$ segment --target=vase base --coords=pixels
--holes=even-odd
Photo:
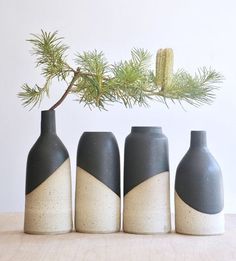
[[[220,235],[225,233],[224,224],[224,215],[222,210],[220,213],[214,214],[208,214],[198,211],[191,207],[187,204],[180,198],[175,191],[175,221],[176,233],[188,235],[205,236],[216,235]]]
[[[166,231],[160,232],[140,232],[126,231],[124,230],[123,232],[128,234],[143,235],[162,235],[171,233],[171,231],[169,230],[165,232]]]
[[[108,234],[119,233],[120,231],[119,230],[115,231],[114,230],[108,231],[80,231],[76,230],[78,231],[74,231],[78,233],[89,234]]]
[[[58,235],[63,234],[70,233],[73,231],[71,230],[67,230],[63,231],[60,231],[46,232],[30,231],[24,231],[25,234],[40,235]]]
[[[146,180],[140,184],[135,187],[125,195],[124,200],[124,232],[136,234],[158,234],[169,233],[171,230],[169,191],[169,172],[162,172]]]
[[[25,206],[25,212],[24,229],[26,233],[33,234],[53,234],[68,233],[72,228],[71,192],[70,164],[70,160],[68,158],[63,164],[42,183],[37,187],[30,193],[26,195]]]
[[[86,171],[79,167],[77,167],[76,190],[76,197],[75,224],[75,228],[77,232],[86,233],[114,233],[120,231],[120,197],[103,183],[97,179],[92,175]]]
[[[209,234],[211,233],[207,234],[199,234],[201,233],[197,234],[198,233],[193,234],[192,232],[192,234],[190,233],[184,232],[174,231],[178,234],[190,236],[218,236],[223,235],[225,231],[217,233],[215,233]]]

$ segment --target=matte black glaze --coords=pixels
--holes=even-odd
[[[110,132],[84,132],[80,139],[77,152],[77,165],[92,175],[103,183],[107,186],[119,196],[120,196],[120,163],[119,150],[117,142],[114,135]]]
[[[206,131],[191,131],[191,144],[189,150],[181,161],[177,169],[175,184],[175,189],[180,198],[186,203],[193,208],[201,212],[209,214],[215,214],[221,212],[224,206],[224,201],[223,184],[221,171],[219,166],[214,158],[209,151],[207,147],[206,140]]]
[[[149,178],[158,174],[169,170],[168,147],[168,141],[166,137],[162,132],[162,127],[132,127],[131,134],[128,135],[125,142],[125,149],[124,172],[124,194],[126,194],[136,186]]]
[[[27,161],[26,180],[26,195],[32,191],[44,181],[52,174],[54,173],[56,169],[62,165],[65,160],[69,157],[67,150],[59,138],[56,133],[55,120],[55,110],[51,110],[47,111],[41,111],[41,134],[37,141],[31,149],[29,153]]]

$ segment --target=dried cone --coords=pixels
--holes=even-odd
[[[161,90],[164,90],[166,86],[168,86],[171,82],[173,74],[173,61],[174,57],[173,50],[170,48],[166,48],[164,49],[159,49],[156,56],[156,84],[161,87]]]

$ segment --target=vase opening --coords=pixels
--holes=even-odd
[[[133,133],[157,133],[162,134],[162,127],[150,126],[134,126],[134,128],[133,126],[131,130],[132,132]]]
[[[83,133],[90,134],[110,134],[113,132],[103,131],[87,131]]]

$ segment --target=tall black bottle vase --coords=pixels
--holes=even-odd
[[[41,134],[29,153],[27,162],[26,179],[25,213],[24,226],[24,232],[32,234],[56,234],[70,232],[72,229],[72,215],[71,192],[71,173],[69,156],[67,150],[59,138],[56,133],[55,116],[55,110],[41,111]]]
[[[77,232],[96,233],[108,233],[120,231],[120,162],[118,145],[114,136],[111,132],[84,132],[80,139],[77,152],[77,163],[76,186],[75,209],[75,227]]]
[[[223,182],[220,168],[216,161],[207,148],[206,135],[206,131],[191,131],[191,144],[189,149],[179,164],[177,170],[175,182],[175,222],[176,232],[184,234],[199,235],[212,235],[224,233],[224,215],[223,213],[224,201]]]
[[[170,195],[169,172],[168,147],[168,141],[166,137],[162,132],[162,127],[132,127],[131,135],[130,133],[126,139],[125,144],[124,177],[124,213],[123,217],[124,223],[124,232],[142,234],[165,233],[171,231],[170,214]]]

